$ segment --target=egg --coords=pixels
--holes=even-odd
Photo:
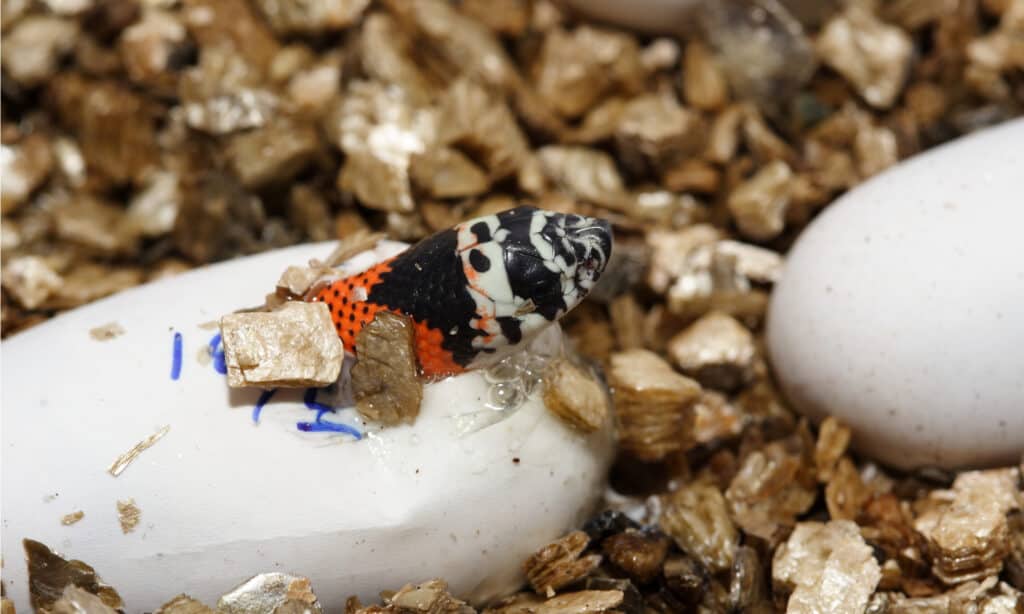
[[[816,420],[832,414],[853,428],[855,448],[866,456],[899,469],[982,467],[1019,462],[1024,448],[1024,119],[981,131],[920,154],[876,176],[838,199],[805,229],[789,253],[783,275],[773,293],[767,323],[767,341],[774,372],[786,396],[795,408]]]
[[[349,594],[373,602],[380,591],[440,576],[455,594],[479,603],[516,590],[523,582],[521,563],[532,552],[582,522],[601,493],[613,450],[609,427],[586,436],[567,427],[545,407],[540,386],[522,386],[518,404],[494,403],[496,380],[489,372],[474,371],[426,385],[419,417],[412,425],[370,430],[351,407],[326,415],[327,432],[304,432],[297,425],[314,422],[317,407],[333,404],[330,390],[280,390],[270,397],[257,389],[229,389],[222,374],[215,322],[222,315],[259,302],[286,266],[328,256],[331,244],[294,247],[204,268],[131,290],[59,316],[3,342],[2,439],[3,585],[19,611],[30,611],[23,538],[38,540],[67,557],[86,561],[123,596],[128,612],[152,611],[181,591],[208,603],[258,572],[289,572],[307,576],[326,611],[341,611]],[[386,242],[346,265],[353,273],[403,248]],[[561,345],[557,323],[533,343],[531,360],[552,353]],[[115,459],[149,437],[151,444],[115,477],[107,470]],[[62,525],[64,515],[85,513],[77,523]],[[89,333],[104,326],[109,340]]]

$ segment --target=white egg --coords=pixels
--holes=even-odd
[[[361,441],[343,433],[298,431],[297,423],[316,419],[301,390],[278,391],[253,419],[260,390],[231,390],[209,360],[199,359],[217,331],[204,325],[233,310],[258,303],[285,267],[329,254],[330,244],[294,247],[213,266],[125,292],[58,317],[3,342],[2,441],[3,584],[19,611],[30,611],[22,539],[37,539],[66,556],[86,561],[123,596],[128,612],[151,611],[182,590],[208,603],[256,573],[280,570],[308,576],[327,611],[340,611],[348,594],[374,601],[379,591],[435,577],[447,579],[455,594],[480,602],[514,590],[522,584],[521,563],[532,551],[580,524],[600,494],[613,449],[608,429],[586,437],[568,429],[547,410],[536,388],[516,411],[498,411],[487,406],[492,384],[476,371],[426,386],[420,415],[414,425],[368,432],[352,408],[325,417],[359,431]],[[167,425],[167,433],[115,478],[106,472],[113,459]],[[132,499],[142,514],[133,532],[122,533],[116,502]],[[91,338],[90,329],[115,321],[126,332],[106,342]],[[182,360],[178,379],[171,378],[175,336],[180,335]],[[392,243],[359,258],[364,266],[397,249]],[[70,526],[61,525],[61,516],[81,510],[85,518]],[[556,324],[540,342],[558,345],[562,340]]]
[[[817,420],[831,413],[853,428],[855,447],[868,456],[900,469],[931,466],[947,468],[978,467],[1018,462],[1024,449],[1024,119],[976,133],[919,155],[871,179],[836,201],[804,231],[789,254],[782,281],[774,289],[766,331],[774,372],[794,407]]]

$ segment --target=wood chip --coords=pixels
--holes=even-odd
[[[329,309],[325,303],[292,301],[271,312],[254,312],[230,314],[220,319],[229,387],[318,387],[330,385],[338,379],[344,357],[344,348],[331,319]]]
[[[716,572],[726,570],[732,565],[739,542],[739,534],[730,517],[726,500],[718,488],[708,484],[695,483],[682,486],[675,492],[667,496],[659,522],[662,529],[675,540],[680,549],[699,560],[705,567]]]
[[[28,589],[32,608],[40,612],[45,611],[63,596],[64,589],[71,585],[85,590],[100,597],[104,604],[116,609],[123,608],[123,602],[116,590],[102,583],[93,568],[80,560],[67,560],[40,542],[25,538],[23,542],[28,568]]]
[[[860,5],[851,5],[846,11],[828,22],[822,30],[817,42],[817,51],[823,61],[845,77],[871,106],[883,109],[890,107],[902,91],[914,45],[907,33],[878,19],[870,10]]]
[[[27,309],[34,309],[40,306],[61,287],[62,279],[43,258],[36,256],[23,256],[11,260],[3,267],[2,276],[2,286],[19,303]]]
[[[652,461],[660,460],[670,453],[683,449],[691,443],[694,415],[692,406],[700,394],[700,386],[694,381],[674,371],[669,364],[651,351],[640,349],[612,354],[609,381],[612,388],[615,409],[619,422],[620,447],[641,460]]]
[[[586,576],[600,564],[601,555],[581,556],[590,541],[586,533],[579,531],[575,531],[543,547],[525,561],[523,566],[530,584],[537,594],[550,597],[554,596],[557,590]]]
[[[618,349],[623,350],[635,349],[643,347],[644,333],[643,327],[645,314],[643,309],[632,292],[614,298],[609,306],[612,328],[616,338]]]
[[[834,417],[830,416],[821,423],[815,450],[815,463],[817,470],[817,477],[820,482],[827,482],[831,480],[839,460],[845,453],[851,438],[851,430]]]
[[[406,317],[383,311],[377,314],[372,321],[361,329],[356,340],[357,363],[351,369],[353,389],[357,411],[367,419],[387,425],[394,425],[413,422],[419,413],[423,392],[423,384],[419,376],[419,368],[416,361],[414,330],[411,320]]]
[[[711,111],[721,109],[728,101],[728,84],[723,73],[716,63],[712,54],[705,44],[698,40],[692,40],[686,45],[683,68],[683,88],[687,103],[694,107],[702,110]]]
[[[278,572],[268,572],[254,576],[220,597],[215,610],[220,614],[251,614],[255,612],[265,613],[302,612],[309,614],[321,614],[322,610],[311,588],[311,584],[309,578]]]
[[[120,526],[123,533],[127,534],[135,530],[140,521],[141,511],[134,501],[134,499],[128,499],[123,501],[119,500],[116,504]]]
[[[98,341],[105,341],[110,340],[122,335],[126,332],[122,326],[116,322],[112,322],[107,324],[90,329],[89,333],[92,338]]]
[[[622,590],[588,590],[564,594],[551,598],[536,610],[537,614],[598,614],[612,611],[623,602],[624,594]]]
[[[112,464],[107,468],[107,472],[116,477],[120,475],[130,463],[134,461],[141,453],[153,445],[168,433],[171,425],[165,425],[152,435],[144,439],[136,444],[130,449],[116,458]]]
[[[856,524],[845,520],[836,520],[828,523],[810,522],[799,523],[787,542],[776,550],[772,566],[772,576],[775,583],[793,589],[786,611],[795,614],[810,614],[820,612],[864,612],[869,599],[881,577],[880,567],[873,557],[872,549],[863,539]]]
[[[929,494],[928,507],[915,519],[914,528],[924,537],[934,575],[947,584],[952,585],[999,573],[1011,546],[1007,513],[1024,507],[1024,495],[1020,489],[1020,469],[1010,468],[960,473],[949,490],[936,490]]]
[[[781,234],[784,228],[786,209],[790,202],[791,190],[790,183],[794,173],[784,161],[776,161],[766,165],[752,177],[735,188],[729,195],[728,206],[741,233],[745,236],[758,241],[770,240]]]
[[[590,374],[565,359],[561,359],[554,362],[545,373],[543,397],[547,408],[568,424],[586,433],[595,431],[606,423],[608,416],[608,400],[603,386]]]
[[[60,598],[49,609],[45,610],[46,614],[119,614],[119,612],[105,603],[102,598],[70,583],[64,589]]]
[[[753,336],[747,328],[728,315],[712,311],[668,341],[668,352],[677,366],[686,374],[698,380],[702,385],[725,391],[733,390],[752,380],[757,353]]]
[[[384,233],[372,232],[363,228],[358,228],[350,234],[344,237],[324,262],[327,267],[335,267],[348,260],[359,253],[372,249],[384,238]]]

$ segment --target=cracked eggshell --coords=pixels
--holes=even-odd
[[[331,244],[290,248],[209,267],[127,291],[60,316],[3,342],[2,376],[2,543],[4,588],[19,610],[30,610],[22,538],[33,537],[68,557],[86,561],[123,596],[128,611],[150,611],[183,590],[206,604],[258,572],[281,571],[308,575],[324,608],[340,611],[348,594],[374,601],[379,591],[435,577],[446,578],[455,594],[480,602],[516,590],[524,580],[520,564],[532,552],[582,522],[601,493],[613,446],[608,427],[586,437],[568,428],[544,407],[540,385],[517,411],[501,413],[485,406],[490,385],[478,371],[426,385],[417,423],[369,433],[352,408],[328,417],[365,433],[361,442],[337,433],[299,432],[295,423],[315,420],[300,390],[279,390],[252,421],[260,389],[230,390],[204,351],[217,331],[206,324],[263,296],[285,266],[330,254]],[[170,430],[114,478],[106,470],[114,459],[167,424]],[[116,502],[130,498],[140,508],[139,526],[124,535],[118,522]],[[385,243],[347,263],[353,273],[403,248],[401,244]],[[115,320],[126,332],[101,344],[89,330]],[[170,378],[175,332],[182,336],[180,378]],[[79,509],[85,517],[73,526],[61,525],[61,517]],[[555,324],[540,341],[558,345],[561,333]]]
[[[787,258],[781,281],[774,288],[767,326],[768,345],[775,373],[793,407],[818,420],[831,413],[853,429],[856,450],[902,470],[931,465],[947,468],[991,466],[1019,462],[1024,448],[1024,199],[1024,120],[1016,120],[963,138],[910,159],[857,187],[832,205],[803,232]]]

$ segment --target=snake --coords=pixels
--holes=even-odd
[[[608,264],[613,244],[611,225],[606,220],[570,213],[553,212],[523,205],[505,211],[470,219],[428,236],[402,252],[359,273],[327,283],[308,299],[328,305],[334,327],[347,352],[356,354],[356,340],[361,330],[382,310],[407,317],[414,327],[415,352],[423,377],[440,378],[491,365],[531,342],[538,334],[578,305],[590,293]]]

